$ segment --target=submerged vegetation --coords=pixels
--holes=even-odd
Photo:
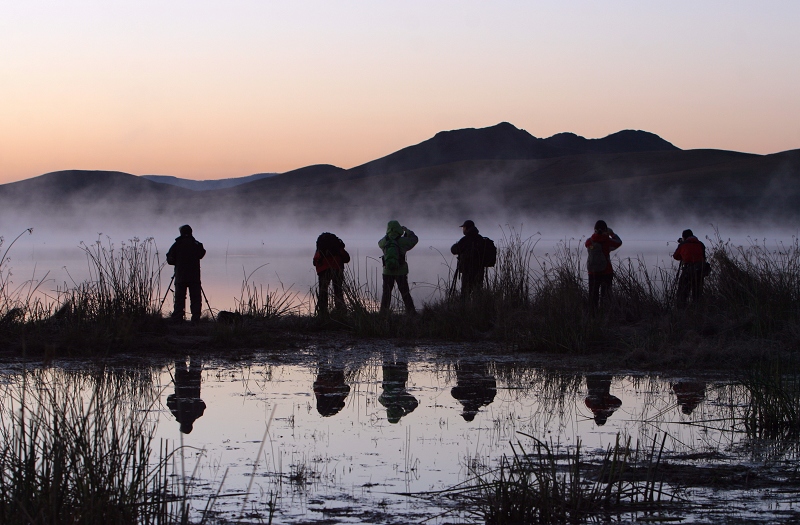
[[[550,254],[537,255],[535,237],[525,238],[511,228],[500,241],[496,265],[487,272],[485,286],[466,298],[461,295],[452,271],[431,287],[430,297],[416,316],[379,315],[381,276],[362,271],[357,261],[346,267],[344,283],[345,310],[316,316],[316,289],[303,294],[289,288],[265,289],[252,282],[252,274],[244,276],[241,293],[234,312],[226,312],[217,324],[205,323],[194,331],[225,347],[262,345],[277,334],[304,334],[334,330],[362,337],[424,338],[457,341],[494,341],[518,351],[587,355],[612,351],[624,362],[673,366],[718,366],[720,353],[747,360],[796,351],[800,335],[800,246],[797,239],[770,249],[763,242],[740,247],[718,237],[708,243],[707,255],[712,267],[700,302],[676,308],[677,266],[649,267],[640,259],[614,259],[615,273],[612,296],[597,310],[589,309],[583,243],[575,240],[561,241]],[[47,294],[41,291],[42,278],[13,288],[6,256],[0,263],[0,337],[7,347],[47,353],[107,353],[141,346],[143,334],[154,347],[159,347],[158,338],[176,330],[163,318],[162,309],[170,292],[161,288],[163,266],[153,239],[133,240],[116,249],[110,242],[82,246],[90,268],[90,278]],[[394,311],[401,311],[399,297],[393,298]],[[217,317],[206,308],[208,320]]]

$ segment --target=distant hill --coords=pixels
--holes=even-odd
[[[195,218],[207,215],[251,223],[262,215],[316,224],[407,217],[435,220],[459,220],[480,215],[506,217],[629,217],[635,221],[676,220],[692,217],[712,223],[724,218],[798,221],[800,213],[800,149],[766,156],[716,150],[682,150],[650,132],[625,130],[600,139],[588,139],[566,132],[542,140],[505,122],[492,127],[441,132],[430,139],[350,169],[327,165],[314,165],[224,188],[195,191],[123,173],[68,170],[0,186],[0,209],[21,213],[112,213],[114,217],[151,215]]]
[[[227,188],[273,176],[278,175],[278,173],[260,173],[242,177],[211,180],[194,180],[162,175],[145,175],[140,177],[154,182],[171,185],[195,191],[206,191]]]

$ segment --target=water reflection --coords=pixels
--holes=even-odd
[[[594,416],[595,423],[599,426],[603,426],[607,420],[622,404],[621,400],[615,396],[610,394],[610,388],[613,376],[604,374],[586,375],[586,381],[588,393],[584,401],[587,408],[591,410]]]
[[[415,397],[407,391],[407,383],[409,374],[408,369],[408,362],[405,360],[395,360],[384,358],[382,369],[383,376],[382,385],[383,391],[377,400],[386,408],[388,423],[398,423],[402,417],[414,411],[418,407],[419,403]]]
[[[167,405],[170,410],[180,425],[180,432],[187,434],[192,432],[194,422],[204,414],[206,403],[200,398],[202,375],[202,359],[195,357],[190,359],[188,365],[186,360],[176,360],[173,380],[175,392],[167,397]]]
[[[451,390],[451,395],[464,406],[461,414],[464,420],[469,422],[473,420],[481,407],[487,406],[494,401],[497,391],[495,377],[489,373],[487,363],[464,361],[455,365],[456,379],[456,385]]]
[[[313,384],[313,389],[316,399],[318,413],[324,417],[329,417],[337,414],[344,408],[346,399],[350,391],[350,386],[345,383],[345,377],[344,370],[341,366],[328,362],[321,362],[318,366],[318,372],[315,380]]]
[[[682,413],[689,416],[694,410],[705,398],[706,382],[690,381],[680,381],[672,385],[672,389],[676,396],[678,404],[681,408]]]

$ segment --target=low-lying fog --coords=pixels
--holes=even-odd
[[[311,263],[317,234],[331,230],[343,239],[352,257],[351,264],[361,282],[379,291],[381,263],[377,242],[385,233],[386,222],[366,223],[337,226],[328,224],[302,225],[288,221],[261,220],[252,225],[230,224],[223,221],[199,218],[190,222],[197,240],[204,244],[207,254],[202,263],[203,287],[214,310],[233,309],[240,295],[244,276],[250,276],[250,282],[274,290],[284,287],[298,293],[302,300],[315,285],[316,275]],[[35,225],[32,235],[25,233],[11,248],[2,267],[3,271],[11,270],[14,287],[22,285],[28,280],[47,277],[39,291],[49,294],[89,278],[87,259],[80,247],[81,242],[91,244],[99,240],[107,247],[110,241],[117,247],[135,237],[155,239],[161,261],[177,235],[180,220],[156,224],[85,220],[85,226],[63,229],[47,224]],[[450,224],[415,221],[413,217],[396,217],[419,236],[419,243],[407,256],[410,269],[409,279],[417,307],[434,298],[448,283],[449,268],[455,267],[455,258],[449,252],[451,245],[461,237],[460,225],[466,217],[455,217]],[[700,240],[716,237],[714,226],[688,221],[684,223],[649,225],[632,220],[606,221],[622,238],[623,246],[613,254],[620,259],[641,258],[651,267],[670,267],[672,253],[682,230],[691,227]],[[552,255],[558,244],[566,242],[575,249],[592,233],[593,221],[565,220],[561,221],[519,220],[512,223],[496,220],[474,218],[481,234],[493,238],[499,247],[512,234],[536,243],[534,253],[541,258]],[[791,241],[797,230],[779,226],[767,228],[729,227],[717,226],[721,237],[743,244],[766,241],[768,245]],[[2,251],[6,250],[13,239],[29,225],[16,221],[4,221]],[[161,278],[163,294],[172,274],[172,267],[164,266]],[[172,308],[170,297],[164,306],[165,314]]]

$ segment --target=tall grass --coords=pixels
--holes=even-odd
[[[18,384],[4,386],[0,430],[0,523],[12,524],[85,523],[160,524],[187,523],[189,506],[169,467],[171,451],[163,444],[153,443],[154,425],[147,414],[158,398],[145,372],[132,371],[121,375],[105,371],[84,375],[77,375],[58,370],[24,371],[18,378]],[[88,386],[91,395],[84,394]]]
[[[599,517],[653,509],[676,498],[659,480],[659,471],[666,435],[659,445],[655,440],[649,448],[631,448],[631,438],[622,441],[619,434],[614,445],[609,446],[597,462],[584,457],[579,441],[572,452],[559,453],[558,448],[530,435],[519,433],[533,441],[533,450],[528,453],[520,442],[512,446],[512,455],[502,457],[498,468],[478,473],[468,485],[455,488],[452,492],[467,498],[477,509],[486,524],[533,523],[576,523]]]

